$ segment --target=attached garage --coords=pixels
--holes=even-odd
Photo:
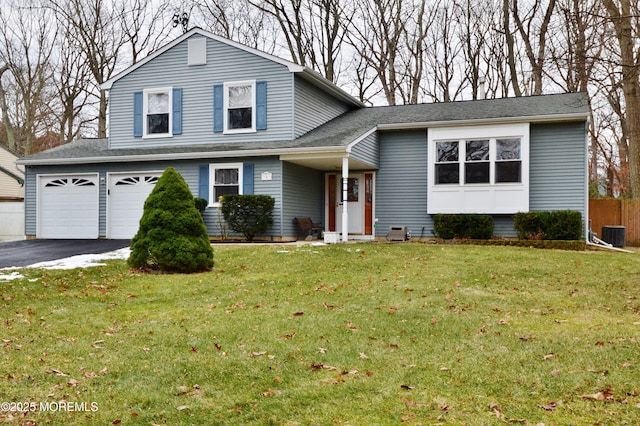
[[[96,239],[99,235],[99,187],[98,174],[71,174],[67,175],[38,175],[37,232],[37,238],[62,239]]]
[[[109,186],[108,197],[108,238],[113,239],[131,239],[136,233],[139,226],[139,221],[143,213],[144,203],[156,184],[162,172],[140,172],[138,173],[113,173],[108,175]]]

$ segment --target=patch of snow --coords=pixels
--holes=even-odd
[[[128,259],[130,252],[130,248],[126,247],[121,249],[105,253],[97,254],[78,255],[62,259],[38,263],[27,266],[30,268],[53,269],[65,270],[98,266],[105,266],[106,264],[99,262],[105,260],[109,260]]]
[[[14,267],[2,268],[1,270],[11,270],[27,268],[31,268],[68,270],[78,268],[84,268],[98,266],[105,266],[105,264],[100,262],[106,260],[116,260],[120,259],[124,260],[128,259],[130,252],[130,248],[127,247],[113,251],[99,254],[89,254],[72,256],[67,258],[50,261],[36,263],[23,267]],[[19,273],[14,272],[8,275],[0,275],[0,280],[6,280],[10,279],[23,278],[23,276],[16,276],[11,278],[7,278]]]
[[[0,274],[0,281],[11,281],[11,280],[24,278],[24,276],[18,272],[16,271],[15,271],[8,274]]]

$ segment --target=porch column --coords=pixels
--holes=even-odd
[[[342,224],[342,241],[347,243],[348,239],[348,198],[348,187],[349,165],[349,160],[347,156],[342,159]]]

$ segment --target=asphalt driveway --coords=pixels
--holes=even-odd
[[[0,268],[13,267],[20,267],[42,262],[56,260],[83,254],[99,254],[130,246],[130,240],[62,240],[34,239],[16,241],[0,242]]]

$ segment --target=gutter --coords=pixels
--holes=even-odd
[[[24,178],[22,178],[18,176],[10,171],[1,166],[0,167],[0,172],[2,172],[14,179],[21,185],[24,185]]]
[[[16,164],[28,166],[47,165],[65,165],[95,163],[141,162],[172,160],[179,160],[234,157],[273,156],[292,154],[343,154],[347,152],[345,147],[339,147],[294,148],[274,149],[255,149],[251,150],[190,152],[176,153],[123,155],[84,157],[52,159],[37,159],[29,160],[27,159],[17,160]]]
[[[443,127],[466,126],[509,123],[520,122],[538,123],[543,122],[565,122],[583,120],[588,119],[588,113],[575,113],[571,114],[554,114],[535,116],[507,117],[481,119],[448,120],[416,122],[404,123],[397,123],[377,124],[377,130],[409,130],[427,128]]]

